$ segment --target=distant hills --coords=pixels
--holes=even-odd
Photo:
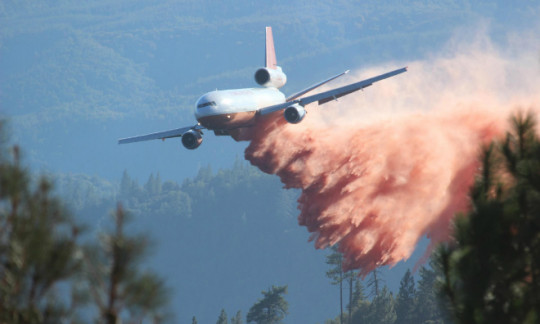
[[[328,251],[317,251],[308,241],[309,233],[297,224],[296,200],[300,192],[293,190],[284,190],[277,177],[267,175],[238,159],[230,169],[213,170],[210,166],[201,168],[197,175],[180,183],[162,178],[159,174],[151,174],[146,181],[140,183],[125,172],[118,186],[97,179],[80,175],[57,175],[55,184],[80,220],[91,226],[89,235],[95,236],[99,234],[116,202],[121,202],[125,209],[136,218],[130,228],[135,232],[148,233],[157,244],[150,258],[151,268],[158,271],[174,290],[171,306],[179,322],[184,322],[195,315],[200,322],[209,323],[214,321],[223,307],[231,314],[241,309],[244,316],[259,296],[260,292],[272,285],[289,285],[287,298],[291,306],[287,322],[292,323],[320,323],[337,315],[339,311],[339,291],[325,275],[329,267],[325,262]],[[400,264],[391,270],[385,268],[382,273],[383,282],[396,292],[405,269],[411,268],[419,257],[417,252],[409,262]],[[419,254],[426,247],[423,242]]]

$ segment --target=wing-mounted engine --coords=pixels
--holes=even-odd
[[[268,68],[261,68],[256,71],[255,76],[255,81],[260,85],[265,87],[269,87],[280,88],[286,84],[287,78],[285,74],[280,67],[276,66],[276,69]]]
[[[304,107],[298,104],[293,104],[285,109],[284,112],[284,116],[288,123],[296,124],[302,121],[306,114],[306,111]]]
[[[203,140],[202,138],[202,134],[201,132],[196,130],[190,129],[182,135],[181,140],[184,147],[191,150],[198,148],[201,144]]]

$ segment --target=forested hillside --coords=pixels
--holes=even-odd
[[[106,185],[102,185],[104,192],[99,192],[99,186],[90,186],[97,190],[89,195],[85,189],[78,192],[73,188],[83,188],[88,180],[70,176],[59,177],[56,184],[68,201],[74,201],[73,210],[87,223],[97,223],[96,232],[117,199],[137,220],[131,227],[136,231],[142,230],[151,233],[157,242],[157,247],[151,257],[151,263],[159,265],[158,269],[175,289],[173,306],[181,319],[195,315],[202,323],[215,318],[223,307],[231,313],[240,309],[246,314],[250,305],[257,297],[260,291],[272,284],[288,284],[292,319],[302,314],[308,305],[303,305],[301,301],[305,294],[321,294],[321,306],[328,307],[323,303],[334,300],[328,296],[334,291],[325,278],[324,253],[315,251],[307,241],[306,231],[297,225],[295,208],[297,192],[282,189],[278,179],[261,173],[244,162],[237,161],[232,169],[226,169],[213,172],[210,167],[201,168],[197,176],[179,183],[163,179],[157,174],[152,175],[140,185],[125,172],[113,195],[108,194]],[[321,319],[321,312],[313,312],[313,321]],[[87,200],[81,197],[95,197]]]
[[[59,192],[66,200],[76,215],[87,224],[96,224],[91,231],[97,235],[117,201],[135,218],[131,227],[134,232],[142,231],[150,234],[157,244],[148,264],[157,265],[157,269],[174,289],[172,304],[177,316],[184,320],[195,315],[200,322],[214,321],[223,307],[230,315],[239,310],[245,315],[262,290],[272,285],[288,285],[289,315],[286,322],[306,321],[312,323],[321,323],[339,313],[339,290],[326,275],[328,268],[326,258],[330,251],[316,251],[308,240],[309,236],[305,229],[297,225],[296,190],[284,190],[277,178],[263,173],[237,159],[232,168],[213,171],[210,166],[201,168],[196,176],[180,183],[164,179],[158,174],[153,174],[140,184],[125,171],[117,183],[78,175],[52,175]],[[393,270],[384,269],[379,273],[380,289],[387,285],[396,295],[402,275],[407,268],[412,268],[419,256],[415,255],[411,261],[398,265]],[[369,286],[366,290],[366,301],[373,298]],[[362,283],[367,287],[369,278]],[[348,288],[343,288],[346,297]]]

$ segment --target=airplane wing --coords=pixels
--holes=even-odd
[[[317,94],[298,99],[296,99],[280,104],[259,109],[257,113],[264,115],[287,108],[292,104],[296,103],[303,106],[317,101],[319,105],[323,104],[367,87],[378,81],[406,72],[407,68],[405,67],[374,77],[354,83],[331,90],[330,90]],[[339,76],[339,75],[323,82],[325,83]],[[316,87],[311,86],[308,91],[310,91]]]
[[[151,140],[160,139],[164,139],[176,137],[180,137],[186,132],[190,130],[200,130],[205,128],[200,125],[194,125],[196,126],[186,127],[165,131],[159,132],[143,135],[126,138],[121,139],[117,142],[120,144],[125,144],[135,142]]]
[[[316,88],[321,86],[331,81],[348,73],[349,73],[349,70],[346,71],[323,81],[313,85],[305,89],[290,96],[286,99],[287,102],[291,101],[315,89]]]

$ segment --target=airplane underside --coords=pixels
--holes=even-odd
[[[200,117],[198,120],[199,123],[206,128],[213,131],[218,135],[229,135],[229,131],[243,127],[249,127],[255,124],[256,120],[256,111],[250,111],[246,112],[241,112],[226,114],[222,114],[210,116]]]

